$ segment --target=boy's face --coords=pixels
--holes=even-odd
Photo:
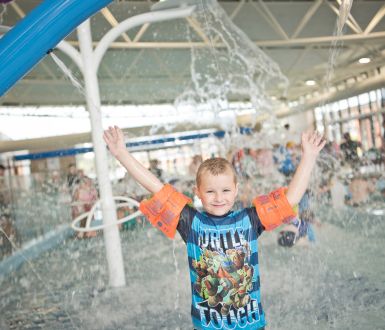
[[[235,184],[234,180],[234,176],[231,170],[227,169],[224,173],[218,175],[214,175],[207,171],[203,172],[199,187],[195,187],[195,194],[200,198],[206,212],[218,216],[224,215],[232,209],[238,192],[238,184]]]

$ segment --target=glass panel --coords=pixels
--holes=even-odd
[[[371,148],[373,144],[372,141],[371,130],[370,119],[362,119],[361,122],[361,129],[362,137],[361,142],[364,150],[367,150]]]
[[[376,115],[377,116],[373,116],[373,120],[374,132],[375,137],[374,146],[377,148],[381,148],[381,126],[380,117]]]

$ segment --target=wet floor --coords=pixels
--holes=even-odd
[[[108,285],[108,273],[106,264],[103,238],[81,240],[69,239],[50,252],[44,253],[30,263],[26,263],[16,272],[0,280],[1,329],[191,329],[190,316],[190,292],[186,254],[183,242],[179,239],[174,243],[165,238],[153,228],[147,226],[121,233],[127,284],[125,288],[111,289]],[[278,232],[264,233],[260,240],[260,261],[262,300],[268,323],[267,329],[385,329],[385,251],[384,247],[385,221],[384,216],[375,216],[358,209],[352,209],[340,214],[324,211],[320,217],[322,225],[316,228],[317,241],[314,245],[283,248],[276,243]]]

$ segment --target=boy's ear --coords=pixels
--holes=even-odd
[[[198,197],[200,198],[199,191],[197,186],[194,186],[193,189],[194,194]]]
[[[238,194],[239,188],[239,183],[236,184],[235,196],[239,195]]]

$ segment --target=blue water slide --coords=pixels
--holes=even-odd
[[[0,96],[2,96],[20,79],[40,61],[44,56],[81,23],[107,5],[113,0],[45,0],[25,17],[0,39]]]

